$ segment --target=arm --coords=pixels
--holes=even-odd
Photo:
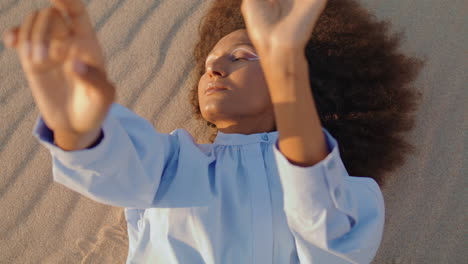
[[[274,47],[269,54],[261,55],[261,58],[265,58],[262,65],[265,69],[265,74],[274,107],[276,125],[279,132],[279,148],[292,164],[303,166],[310,166],[315,164],[324,159],[330,151],[327,147],[324,135],[321,128],[321,124],[312,94],[310,86],[307,61],[304,55],[304,51],[301,47],[293,48]]]
[[[349,176],[340,157],[338,143],[323,127],[322,132],[326,140],[326,144],[331,151],[325,158],[315,165],[308,167],[297,166],[293,164],[280,152],[277,141],[274,147],[274,151],[284,195],[284,210],[289,227],[295,239],[298,257],[301,263],[370,263],[375,256],[381,242],[383,232],[385,213],[383,196],[376,182],[371,178]]]
[[[166,164],[178,157],[179,145],[177,135],[158,133],[150,123],[121,105],[114,103],[102,125],[103,138],[93,147],[81,150],[67,151],[60,148],[53,143],[53,133],[39,116],[33,132],[40,143],[50,151],[53,163],[53,176],[55,181],[89,198],[102,203],[115,206],[133,208],[147,208],[152,206],[155,195],[164,174],[171,173],[166,171]]]
[[[254,0],[243,0],[241,8],[249,36],[260,56],[260,61],[265,74],[274,108],[279,137],[274,148],[284,195],[284,211],[291,231],[295,239],[298,258],[301,263],[369,263],[375,255],[381,240],[384,221],[384,207],[383,198],[377,183],[371,178],[350,177],[341,160],[338,149],[338,143],[321,125],[311,90],[306,59],[304,55],[304,51],[320,15],[326,6],[327,0],[280,0],[276,1]]]
[[[383,231],[384,215],[384,207],[382,195],[378,186],[371,178],[349,177],[340,157],[337,142],[321,125],[311,90],[306,59],[302,47],[278,46],[267,52],[260,52],[267,82],[274,107],[276,123],[279,133],[279,138],[275,148],[276,157],[284,193],[284,209],[291,232],[295,238],[298,257],[301,263],[369,263],[374,257],[380,244]]]
[[[274,108],[276,125],[279,132],[279,146],[283,154],[295,165],[308,166],[315,164],[324,158],[330,151],[326,148],[324,136],[321,131],[321,126],[309,84],[307,61],[304,55],[304,51],[316,24],[327,3],[327,0],[310,0],[306,1],[290,0],[267,1],[263,0],[242,0],[241,9],[249,37],[260,56],[260,61],[269,89]]]

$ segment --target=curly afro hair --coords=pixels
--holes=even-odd
[[[413,114],[419,106],[423,94],[411,85],[424,65],[425,61],[407,56],[398,51],[399,47],[404,36],[402,32],[393,33],[389,32],[390,25],[389,21],[380,21],[372,14],[355,0],[331,0],[327,5],[317,23],[305,50],[309,68],[310,84],[322,125],[337,139],[342,160],[349,174],[355,176],[373,178],[382,188],[386,175],[403,165],[407,155],[416,153],[416,148],[404,139],[402,133],[413,129],[415,121]],[[207,55],[222,37],[236,30],[246,28],[240,8],[242,0],[214,0],[199,25],[199,39],[192,51],[196,61],[195,79],[199,80],[205,71],[204,64]],[[190,100],[196,120],[202,120],[197,91],[198,83],[196,82],[190,92]],[[215,125],[205,120],[213,131],[209,139],[212,143],[217,133]]]

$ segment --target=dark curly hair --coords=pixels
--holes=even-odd
[[[411,130],[414,126],[415,120],[412,114],[418,108],[422,94],[411,85],[424,65],[424,60],[407,56],[398,51],[399,47],[404,36],[403,32],[389,33],[390,22],[380,21],[372,14],[355,0],[330,0],[316,25],[310,40],[306,46],[305,53],[308,63],[311,88],[322,125],[337,139],[342,160],[349,174],[355,176],[372,177],[382,188],[385,176],[402,165],[407,155],[416,153],[416,147],[406,141],[401,133]],[[246,28],[240,9],[242,0],[214,0],[199,25],[199,39],[194,48],[193,53],[196,61],[195,80],[199,80],[205,71],[204,64],[207,55],[221,38],[236,30]],[[195,118],[202,120],[198,97],[198,83],[195,83],[190,93],[190,100]],[[215,125],[205,120],[214,129],[209,139],[212,143],[217,133]]]

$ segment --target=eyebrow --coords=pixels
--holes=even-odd
[[[237,43],[232,46],[248,45],[252,47],[253,48],[255,47],[251,44],[253,43],[248,43],[242,42],[244,43]]]

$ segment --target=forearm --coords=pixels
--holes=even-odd
[[[113,104],[101,127],[104,136],[99,144],[92,148],[75,151],[67,151],[53,143],[53,131],[47,126],[42,117],[38,118],[33,133],[40,143],[50,151],[52,157],[54,181],[95,201],[105,204],[121,207],[148,208],[153,206],[154,195],[164,174],[169,176],[175,172],[166,169],[169,162],[178,160],[179,138],[177,133],[169,134],[159,133],[150,122],[120,104]]]
[[[321,123],[318,114],[310,85],[307,61],[304,53],[304,49],[300,48],[276,48],[271,50],[268,55],[264,53],[259,57],[264,58],[262,64],[274,107],[276,126],[279,132],[279,147],[284,156],[293,164],[305,167],[314,165],[325,158],[329,152],[321,127]]]

